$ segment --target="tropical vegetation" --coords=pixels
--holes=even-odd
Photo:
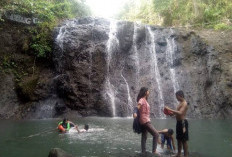
[[[48,57],[52,50],[52,33],[53,29],[57,24],[65,19],[69,18],[86,16],[90,15],[90,10],[83,0],[0,0],[0,6],[1,12],[10,12],[28,17],[36,17],[39,19],[39,23],[35,26],[31,27],[27,27],[32,36],[32,40],[30,44],[30,49],[34,54],[35,56],[40,57]],[[3,23],[3,18],[0,19]]]
[[[231,25],[232,17],[232,0],[129,0],[120,13],[118,14],[117,18],[125,20],[138,21],[145,23],[152,24],[167,26],[190,27],[211,28],[216,29],[232,29],[232,23]]]

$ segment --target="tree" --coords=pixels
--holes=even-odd
[[[231,23],[232,15],[232,1],[230,0],[182,0],[136,0],[136,3],[129,2],[128,6],[124,8],[124,9],[118,17],[120,19],[136,21],[138,20],[145,23],[154,24],[160,24],[161,21],[163,26],[186,26],[199,27],[221,29],[231,29],[232,27]]]

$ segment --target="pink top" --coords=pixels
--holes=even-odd
[[[138,103],[141,105],[140,110],[139,108],[140,117],[139,122],[140,120],[140,124],[144,124],[148,122],[150,122],[150,106],[145,98],[141,98]]]

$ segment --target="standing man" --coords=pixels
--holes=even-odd
[[[188,155],[188,147],[187,142],[189,138],[188,135],[188,121],[185,119],[187,111],[188,108],[187,103],[184,97],[184,94],[182,90],[180,90],[176,92],[176,99],[179,101],[179,105],[177,106],[177,110],[174,110],[166,106],[165,109],[169,110],[170,111],[174,113],[172,114],[176,116],[177,123],[176,124],[176,137],[178,145],[178,152],[176,156],[176,157],[180,157],[181,156],[181,152],[182,146],[183,144],[184,153],[184,157],[187,157]]]

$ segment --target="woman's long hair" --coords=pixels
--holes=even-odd
[[[138,96],[137,97],[137,103],[142,97],[146,96],[146,92],[148,91],[148,88],[144,87],[142,87],[139,92]]]

